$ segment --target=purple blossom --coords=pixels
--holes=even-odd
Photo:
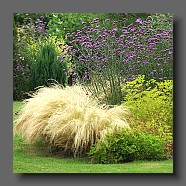
[[[59,55],[56,57],[59,59],[63,58],[63,56]]]
[[[163,34],[155,34],[155,36],[162,38],[163,36]]]
[[[149,62],[145,61],[142,63],[146,65],[147,64],[149,64]]]
[[[98,21],[99,19],[100,18],[95,18],[94,21]]]
[[[86,80],[87,78],[87,72],[85,72],[84,75],[83,79]]]
[[[118,29],[117,28],[113,28],[112,31],[116,32]]]
[[[124,35],[125,34],[129,34],[130,33],[126,30],[123,30]]]
[[[140,18],[139,18],[134,22],[142,24],[142,22]]]
[[[70,52],[72,47],[73,46],[68,46],[67,50],[65,51]]]
[[[136,29],[135,27],[130,30],[130,31],[134,32]]]
[[[154,49],[154,51],[158,49],[156,48],[152,48],[153,51]]]
[[[123,55],[124,53],[124,51],[120,52],[120,55]]]

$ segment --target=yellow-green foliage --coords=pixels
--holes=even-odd
[[[159,136],[167,141],[167,145],[172,143],[173,123],[173,80],[166,80],[162,82],[158,82],[154,80],[145,81],[145,77],[142,75],[135,79],[134,81],[126,83],[126,85],[123,89],[125,96],[125,101],[124,105],[130,107],[131,112],[130,123],[131,127],[136,128],[140,128],[141,130],[150,132]]]
[[[164,152],[165,148],[163,139],[153,134],[149,134],[148,132],[142,132],[138,130],[131,130],[122,129],[122,130],[110,133],[108,133],[104,139],[99,141],[96,145],[92,145],[90,150],[87,155],[91,158],[91,162],[96,163],[102,163],[106,164],[115,163],[119,163],[130,162],[136,160],[158,160],[167,158],[167,157]]]
[[[55,36],[51,36],[44,38],[44,39],[40,37],[35,42],[34,38],[30,37],[24,39],[26,39],[25,45],[22,49],[21,52],[22,52],[21,54],[29,64],[30,64],[36,60],[36,56],[37,56],[41,48],[45,45],[49,44],[54,46],[56,51],[58,55],[62,55],[68,57],[68,55],[61,51],[64,49],[68,47],[69,46],[65,44],[65,40],[62,38],[58,38]],[[18,42],[19,41],[23,38],[18,38]],[[69,62],[71,57],[69,55]]]
[[[52,43],[55,47],[57,53],[62,55],[68,57],[68,56],[69,55],[64,52],[62,54],[63,49],[67,49],[69,47],[67,46],[69,45],[65,44],[65,40],[63,38],[59,38],[55,36],[51,36],[47,38],[45,45],[48,44]]]
[[[94,144],[101,138],[103,138],[108,131],[116,130],[122,127],[130,127],[127,123],[125,118],[128,113],[128,109],[125,107],[119,106],[112,108],[105,107],[103,106],[99,106],[97,101],[86,94],[82,87],[77,85],[75,86],[63,88],[59,85],[55,85],[50,87],[43,87],[39,88],[36,92],[31,95],[31,98],[26,100],[20,116],[16,122],[15,131],[19,132],[26,138],[28,143],[33,143],[38,140],[44,140],[49,145],[60,148],[64,150],[72,153],[76,156],[85,153],[89,150],[90,145]]]

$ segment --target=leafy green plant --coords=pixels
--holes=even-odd
[[[31,75],[32,83],[32,87],[34,88],[40,86],[46,85],[48,84],[48,80],[52,79],[57,81],[57,82],[62,84],[64,87],[66,83],[67,66],[67,62],[61,59],[62,60],[60,60],[54,44],[51,40],[48,41],[46,41],[41,48],[40,52],[39,52],[35,62],[31,64],[31,71],[32,77]]]
[[[130,120],[130,124],[132,128],[137,128],[143,131],[146,131],[157,135],[165,140],[168,146],[167,153],[172,154],[173,149],[169,147],[171,147],[173,135],[173,80],[165,80],[162,82],[157,82],[156,80],[152,79],[148,81],[145,81],[145,76],[141,75],[131,82],[127,82],[122,90],[125,95],[125,102],[123,105],[130,107],[131,115]]]
[[[96,145],[91,146],[91,148],[88,154],[88,155],[93,163],[119,163],[130,162],[136,160],[160,160],[166,158],[166,156],[164,152],[165,148],[164,142],[162,139],[155,135],[145,132],[141,132],[138,130],[129,130],[123,129],[121,130],[116,132],[108,133],[104,139],[99,141]]]

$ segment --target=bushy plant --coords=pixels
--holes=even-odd
[[[67,61],[65,61],[59,58],[58,54],[54,45],[53,42],[49,41],[47,41],[47,42],[42,45],[44,46],[41,46],[41,49],[36,58],[36,61],[32,63],[31,68],[31,72],[32,76],[31,77],[33,88],[37,87],[38,86],[43,86],[48,84],[48,80],[52,79],[56,81],[64,86],[66,85],[67,65]]]
[[[26,140],[29,144],[40,140],[45,142],[46,148],[59,149],[65,153],[73,154],[75,156],[86,154],[92,144],[94,144],[100,139],[105,136],[107,132],[121,128],[130,127],[126,121],[126,117],[128,113],[128,109],[121,106],[110,108],[98,105],[98,102],[85,92],[81,86],[72,86],[63,88],[58,85],[54,85],[56,86],[39,88],[35,93],[31,94],[31,98],[26,100],[23,108],[15,125],[15,131],[20,133]]]
[[[146,132],[141,132],[137,130],[130,130],[122,129],[124,130],[117,131],[107,134],[105,138],[104,139],[99,141],[96,145],[91,146],[91,148],[88,154],[91,159],[92,163],[102,163],[106,164],[111,163],[121,163],[130,162],[136,160],[161,160],[165,158],[166,158],[166,156],[164,152],[165,148],[165,146],[163,140],[157,136]]]
[[[124,91],[125,97],[125,102],[123,105],[130,107],[131,114],[130,121],[132,128],[137,128],[143,131],[147,131],[151,133],[155,134],[164,139],[169,147],[166,147],[169,149],[167,153],[172,154],[172,150],[171,144],[173,143],[172,139],[173,135],[173,80],[166,80],[159,82],[153,79],[149,80],[150,81],[145,81],[145,76],[141,75],[131,82],[127,82],[125,86],[122,90]]]
[[[72,46],[69,51],[72,52],[74,63],[73,70],[79,81],[89,85],[91,82],[91,86],[86,87],[98,98],[105,101],[108,104],[120,104],[122,100],[121,90],[120,92],[121,84],[134,79],[140,74],[145,74],[146,79],[155,79],[159,81],[166,79],[172,79],[173,55],[172,57],[173,49],[172,36],[173,30],[153,29],[151,19],[143,20],[139,18],[133,24],[127,25],[125,23],[127,18],[113,22],[112,28],[108,28],[99,24],[100,18],[96,18],[91,22],[82,22],[84,27],[75,32],[68,34],[68,39]]]

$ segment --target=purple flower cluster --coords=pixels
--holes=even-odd
[[[28,17],[25,17],[24,22],[23,28],[25,31],[25,33],[30,34],[31,34],[32,38],[34,35],[34,37],[38,37],[39,36],[44,35],[46,34],[46,30],[48,27],[47,23],[44,20],[44,16],[40,16],[40,18],[39,18],[35,21],[32,20],[29,16],[29,15],[28,13]]]
[[[41,34],[44,34],[45,32],[47,27],[47,23],[40,19],[38,19],[35,23],[35,27],[37,32]]]
[[[28,63],[24,64],[24,58],[20,57],[19,61],[17,60],[16,66],[14,68],[14,78],[30,78],[31,74],[30,73],[29,65],[27,64]]]
[[[144,21],[138,18],[134,24],[126,25],[125,23],[125,19],[113,22],[113,26],[112,29],[108,29],[99,25],[94,26],[82,21],[84,26],[82,29],[68,35],[68,39],[73,47],[70,47],[69,52],[71,52],[74,57],[76,66],[82,68],[75,68],[78,69],[86,69],[86,74],[90,75],[93,71],[103,75],[106,72],[114,73],[114,76],[116,76],[124,81],[132,80],[140,74],[146,75],[149,79],[153,78],[157,80],[172,79],[173,77],[173,29],[171,24],[168,30],[156,27],[157,28],[152,27],[153,23],[149,16],[148,19]],[[91,23],[100,23],[98,18],[92,21]]]

